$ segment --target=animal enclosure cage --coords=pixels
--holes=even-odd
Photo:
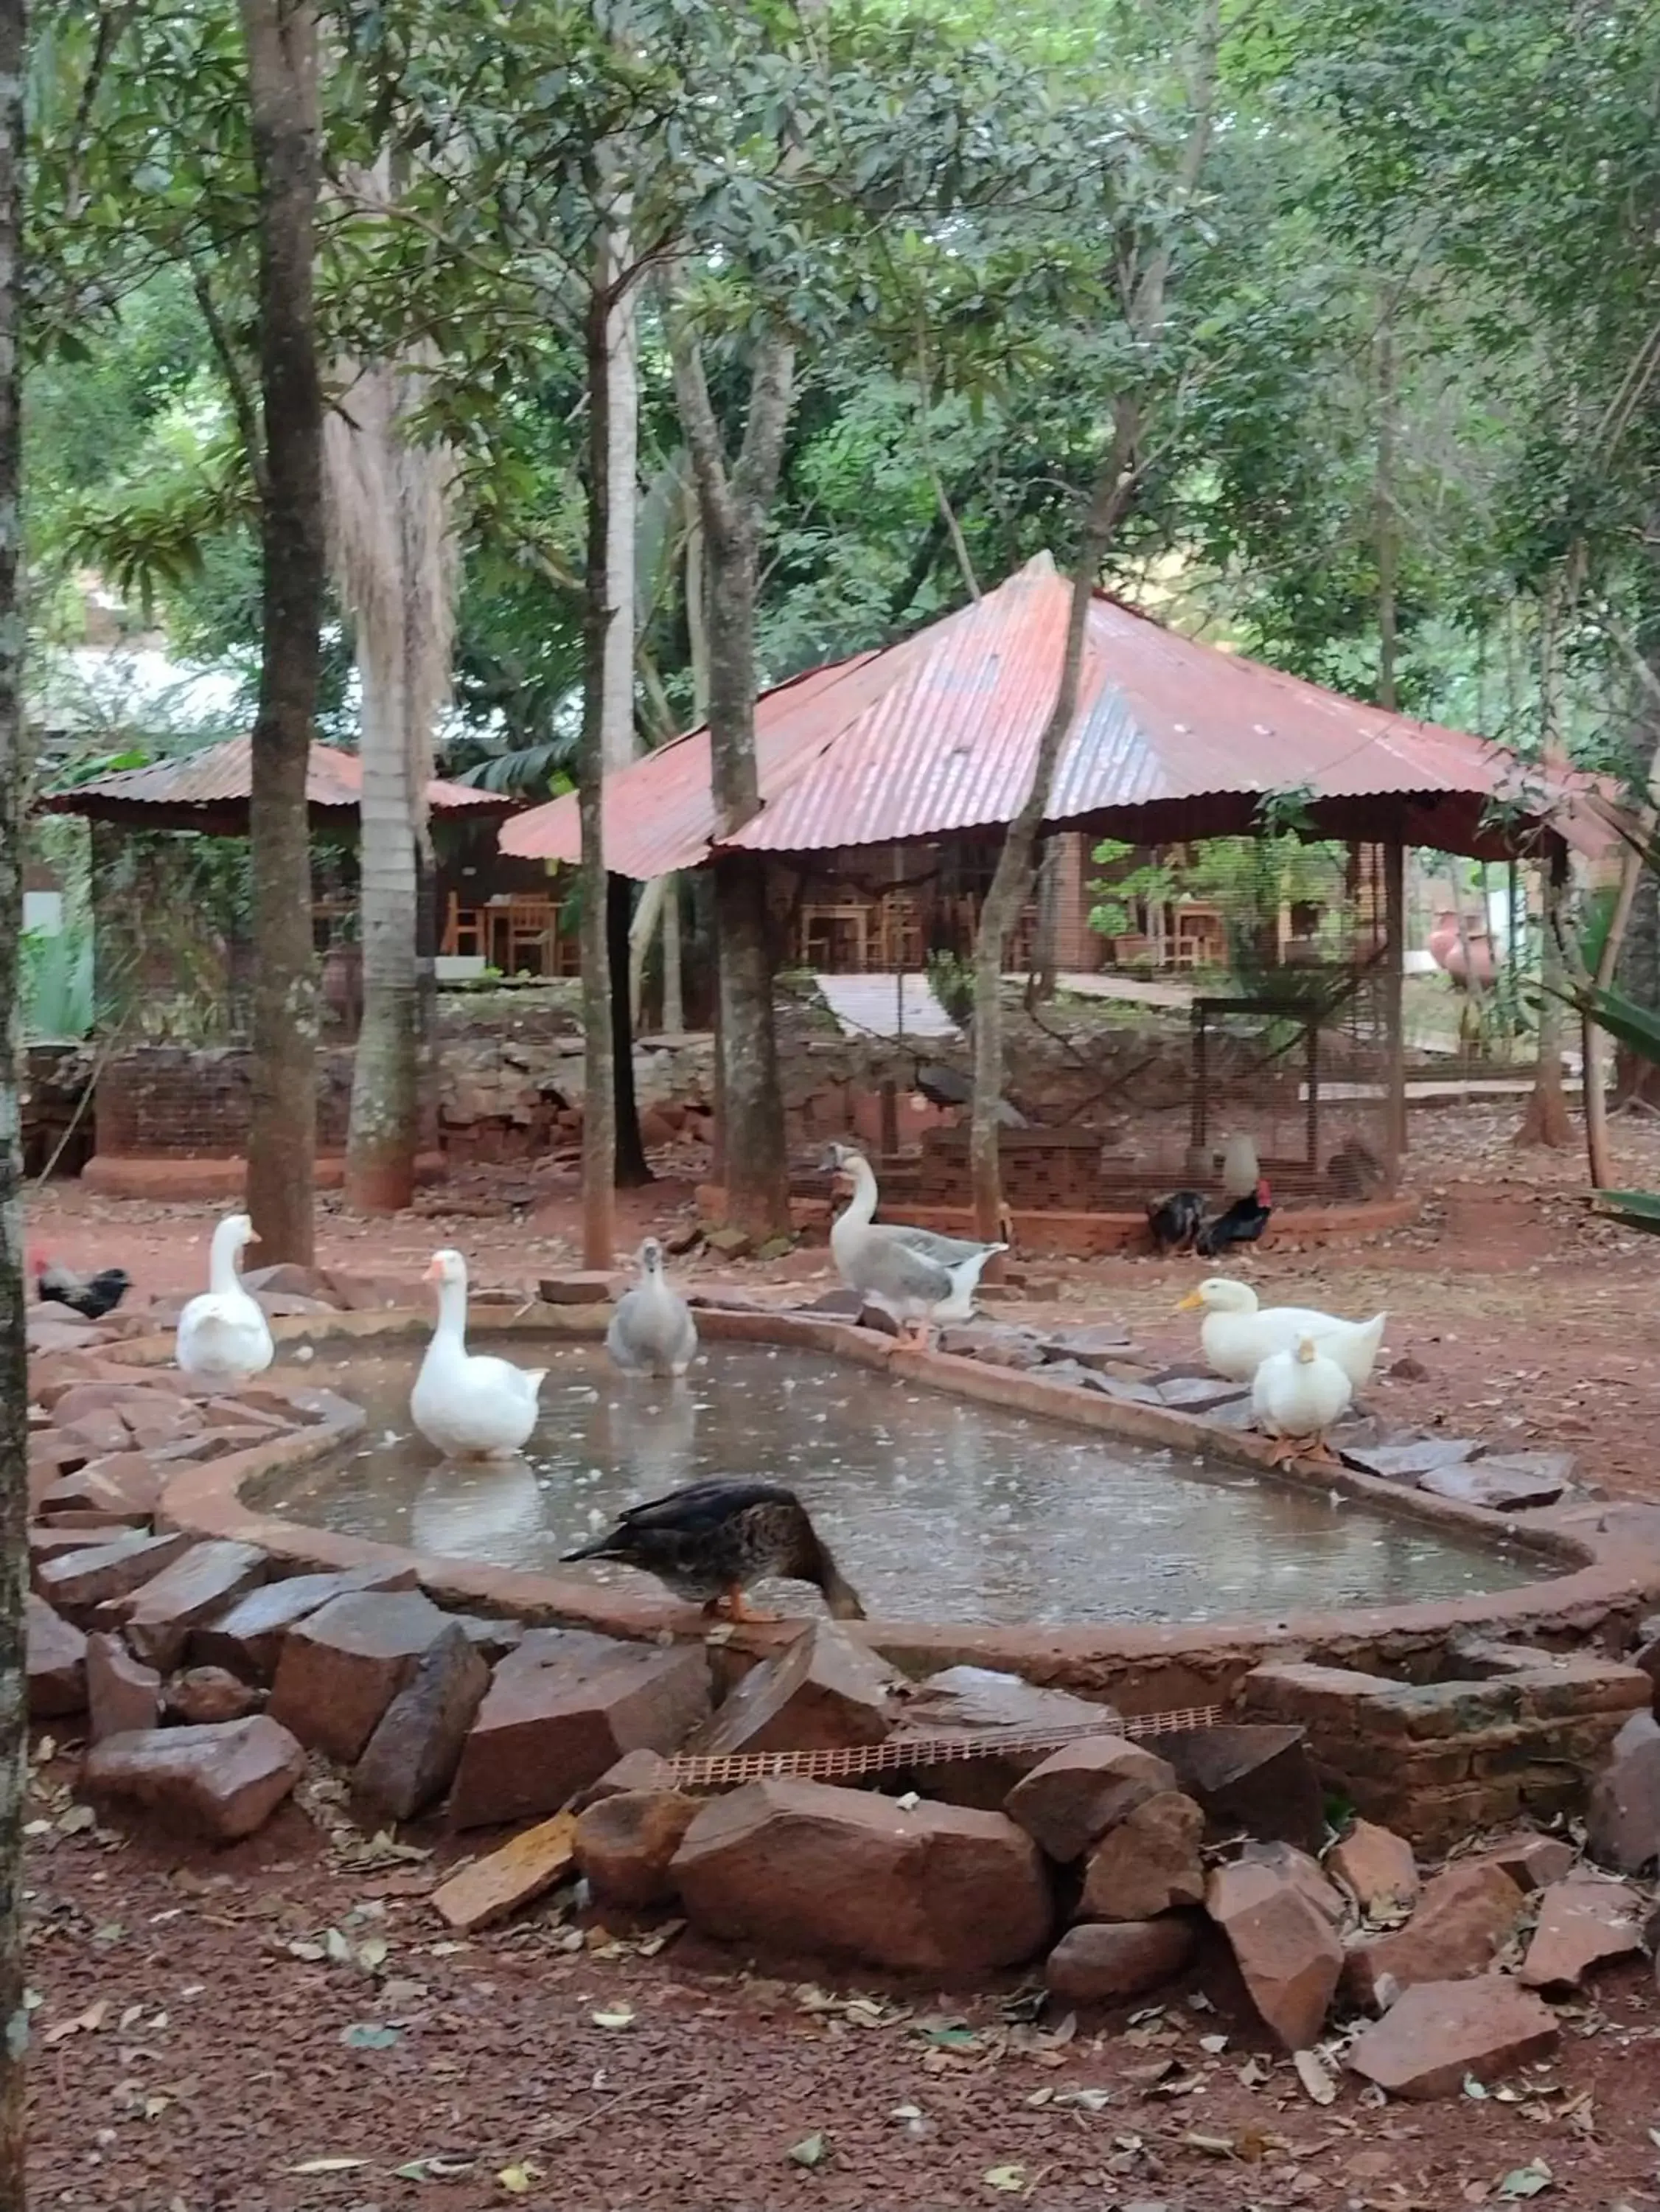
[[[1006,1094],[1021,1120],[1001,1136],[1003,1194],[1014,1209],[1135,1212],[1174,1187],[1191,1188],[1220,1203],[1229,1139],[1248,1138],[1278,1207],[1360,1203],[1390,1191],[1396,1176],[1388,1130],[1396,999],[1386,974],[1383,849],[1305,846],[1292,868],[1284,851],[1234,852],[1202,871],[1184,854],[1157,863],[1179,887],[1184,868],[1201,878],[1226,940],[1214,965],[1142,994],[1128,976],[1108,996],[1038,1011],[1029,1036],[1011,1044]],[[963,1205],[967,1196],[967,1131],[960,1126],[925,1131],[915,1169],[915,1198],[923,1205]],[[1229,845],[1276,847],[1286,840],[1237,841]]]

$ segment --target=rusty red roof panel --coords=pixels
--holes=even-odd
[[[251,787],[251,738],[245,734],[186,757],[115,772],[51,795],[41,804],[51,811],[81,811],[80,801],[114,801],[136,806],[208,808],[249,802]],[[311,808],[355,812],[361,796],[361,763],[358,756],[313,742],[308,759],[306,796]],[[433,778],[427,787],[428,808],[434,813],[501,813],[514,802],[476,787]]]
[[[820,671],[765,694],[756,708],[761,811],[726,842],[782,854],[873,845],[1006,823],[1024,797],[1058,680],[1071,586],[1041,555],[992,592],[888,650]],[[1164,803],[1306,791],[1313,800],[1457,793],[1477,808],[1490,799],[1525,798],[1527,772],[1513,755],[1478,738],[1365,704],[1177,632],[1100,592],[1090,611],[1076,722],[1061,757],[1048,820],[1054,824]],[[607,781],[603,830],[609,866],[639,878],[701,863],[716,841],[706,732],[698,730]],[[503,850],[574,861],[579,850],[573,799],[527,812],[502,832]],[[1575,842],[1608,838],[1566,818],[1565,804],[1588,780],[1533,774],[1534,805],[1549,801]]]

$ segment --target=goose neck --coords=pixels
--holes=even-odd
[[[437,1285],[438,1321],[434,1334],[436,1339],[457,1348],[463,1347],[467,1308],[467,1288],[464,1282],[446,1280]]]
[[[242,1288],[237,1261],[242,1242],[239,1224],[233,1218],[220,1222],[215,1231],[210,1249],[209,1268],[209,1286],[212,1292],[221,1296],[239,1291]]]
[[[873,1220],[878,1200],[878,1185],[870,1164],[862,1157],[856,1157],[849,1164],[847,1170],[853,1183],[852,1194],[843,1218],[857,1228],[867,1227]]]

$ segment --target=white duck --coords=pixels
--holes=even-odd
[[[1325,1441],[1327,1433],[1351,1407],[1354,1387],[1343,1367],[1320,1348],[1315,1337],[1304,1335],[1294,1348],[1274,1353],[1258,1366],[1251,1391],[1255,1424],[1276,1441],[1273,1455],[1276,1461],[1302,1455],[1328,1460],[1332,1457]]]
[[[880,1194],[875,1175],[864,1156],[849,1146],[831,1146],[826,1164],[852,1183],[851,1200],[833,1224],[830,1240],[833,1255],[844,1284],[887,1310],[925,1341],[930,1324],[972,1319],[975,1291],[987,1261],[1009,1247],[952,1238],[918,1227],[873,1224]]]
[[[620,1298],[606,1335],[606,1347],[615,1364],[627,1371],[678,1377],[685,1374],[698,1350],[698,1333],[687,1302],[668,1280],[663,1270],[663,1249],[658,1239],[647,1237],[637,1255],[640,1279]]]
[[[209,1291],[190,1300],[181,1313],[177,1328],[176,1359],[187,1378],[200,1387],[221,1391],[238,1389],[270,1367],[274,1356],[273,1340],[265,1313],[240,1282],[238,1255],[253,1238],[252,1223],[245,1213],[222,1218],[215,1230],[210,1249]]]
[[[410,1416],[416,1429],[441,1452],[454,1458],[500,1458],[518,1454],[537,1424],[539,1391],[547,1370],[527,1370],[496,1357],[469,1354],[465,1342],[468,1290],[467,1266],[462,1254],[448,1249],[435,1253],[423,1279],[437,1285],[439,1319],[410,1396]]]
[[[1313,1310],[1290,1307],[1262,1309],[1251,1285],[1231,1278],[1208,1278],[1178,1304],[1178,1312],[1203,1308],[1206,1313],[1201,1333],[1202,1349],[1213,1370],[1225,1378],[1250,1382],[1263,1361],[1276,1353],[1293,1350],[1304,1336],[1312,1337],[1321,1352],[1337,1364],[1357,1390],[1369,1379],[1381,1345],[1387,1313],[1380,1313],[1366,1322],[1350,1322]]]

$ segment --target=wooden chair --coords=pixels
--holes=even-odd
[[[504,971],[510,975],[527,972],[546,976],[554,972],[557,931],[557,910],[551,898],[535,896],[513,896],[506,902],[506,956]],[[531,950],[537,955],[533,966],[522,966],[522,954]]]
[[[440,946],[442,957],[488,957],[487,919],[483,909],[477,907],[461,908],[457,893],[452,890],[448,896],[446,919]]]

